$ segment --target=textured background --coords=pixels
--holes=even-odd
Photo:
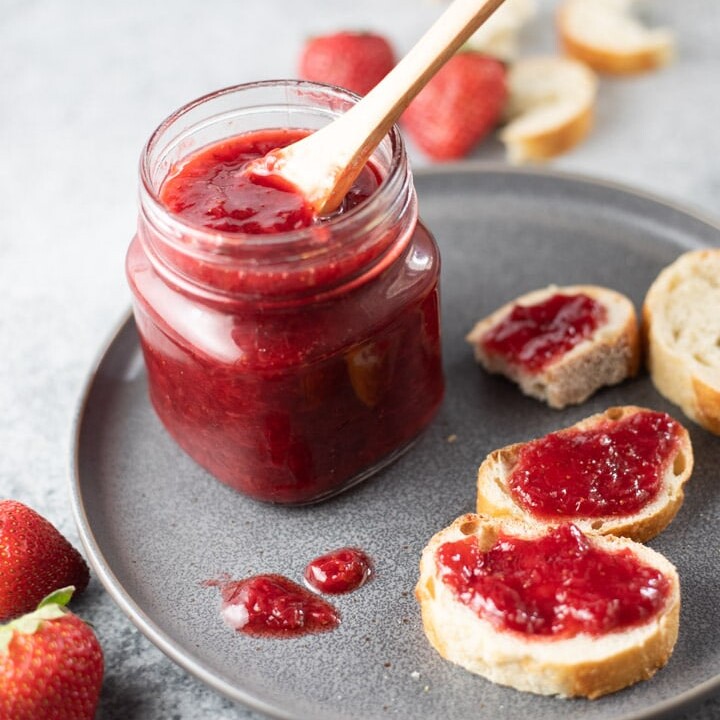
[[[77,543],[68,497],[67,472],[72,417],[92,359],[130,301],[123,274],[124,253],[134,229],[138,155],[149,134],[164,117],[181,104],[212,89],[250,80],[293,76],[298,52],[305,36],[342,27],[373,28],[388,34],[402,53],[439,12],[439,5],[428,0],[340,3],[330,0],[263,0],[154,3],[138,0],[110,4],[85,0],[0,0],[0,341],[3,357],[0,366],[0,495],[15,497],[37,508]],[[654,75],[602,81],[596,131],[583,147],[553,163],[552,167],[623,181],[719,216],[720,188],[720,86],[718,82],[720,6],[711,0],[654,1],[652,16],[676,29],[680,54],[674,65]],[[106,652],[107,672],[99,718],[146,719],[252,718],[257,716],[221,698],[171,663],[133,628],[95,580],[76,608],[95,625]],[[553,50],[552,3],[545,1],[538,19],[525,35],[525,53]],[[712,698],[682,720],[708,720],[720,716],[720,701]],[[502,148],[490,141],[477,150],[474,160],[502,160]],[[416,167],[426,163],[413,154]]]

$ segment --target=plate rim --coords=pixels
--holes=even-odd
[[[278,720],[305,720],[303,716],[289,713],[284,709],[242,689],[208,670],[152,621],[127,593],[104,556],[88,519],[82,498],[79,460],[81,432],[86,409],[103,363],[121,334],[135,326],[131,307],[123,312],[110,331],[90,364],[71,420],[69,461],[67,468],[72,513],[80,540],[91,568],[107,593],[135,627],[173,662],[226,698],[241,703],[249,710],[259,712]],[[468,161],[413,169],[413,177],[441,176],[462,174],[471,175],[511,175],[519,177],[551,179],[607,189],[657,204],[691,218],[720,232],[720,217],[702,209],[623,182],[581,173],[540,167],[520,167],[506,165],[500,162]],[[637,712],[618,716],[613,720],[659,720],[681,710],[688,710],[720,690],[720,670],[715,676],[685,691]],[[712,247],[701,241],[701,246]]]
[[[499,161],[474,160],[468,161],[446,163],[435,166],[423,166],[412,170],[412,178],[439,175],[466,174],[502,174],[553,179],[602,188],[618,192],[661,205],[674,211],[688,216],[720,231],[720,213],[716,214],[692,203],[675,198],[622,181],[603,176],[598,176],[587,173],[536,166],[527,166],[507,165]]]

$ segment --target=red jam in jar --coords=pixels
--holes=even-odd
[[[660,491],[663,476],[678,447],[681,429],[680,425],[667,414],[653,411],[638,411],[617,420],[607,419],[587,430],[571,428],[546,435],[523,446],[508,481],[513,500],[536,517],[555,518],[618,516],[634,514],[653,501]]]
[[[546,536],[535,539],[500,536],[488,551],[480,551],[475,536],[443,544],[437,549],[436,560],[442,582],[449,586],[460,601],[501,631],[512,631],[531,637],[565,639],[581,634],[596,636],[637,626],[651,620],[666,604],[670,591],[670,583],[662,573],[641,561],[628,550],[610,552],[594,546],[574,525],[568,524],[551,529]]]
[[[241,580],[219,583],[222,597],[221,615],[225,623],[237,631],[250,635],[264,637],[293,637],[331,630],[339,626],[339,616],[334,607],[305,588],[280,575],[269,574],[255,576]]]
[[[267,177],[249,172],[248,165],[254,160],[265,156],[274,149],[284,147],[305,137],[307,132],[285,129],[249,133],[224,140],[202,149],[184,160],[164,181],[160,190],[160,201],[170,212],[192,225],[230,234],[273,234],[302,229],[327,220],[316,216],[303,197],[291,188],[282,186],[273,176]],[[367,199],[377,190],[380,179],[369,164],[363,170],[345,197],[339,212],[347,212]]]
[[[298,194],[250,181],[243,168],[247,162],[330,121],[355,101],[343,91],[302,82],[282,81],[240,86],[210,95],[181,109],[157,129],[142,157],[139,229],[128,251],[127,272],[134,299],[133,308],[147,369],[150,398],[159,418],[180,447],[218,479],[255,499],[280,503],[306,503],[326,498],[373,474],[405,450],[434,416],[443,396],[438,310],[439,255],[433,239],[417,218],[416,198],[402,142],[395,129],[381,144],[339,211],[326,218],[314,218]],[[289,117],[301,130],[285,127]]]
[[[316,558],[307,565],[304,575],[307,585],[316,591],[328,594],[344,594],[355,590],[365,584],[372,574],[372,565],[370,560],[364,552],[356,548],[344,547]]]
[[[531,372],[540,371],[584,340],[590,337],[598,327],[607,321],[607,311],[604,306],[585,294],[569,295],[557,293],[543,301],[532,305],[515,305],[507,316],[484,335],[480,341],[486,353],[501,356],[509,363]]]

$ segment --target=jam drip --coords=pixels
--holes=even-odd
[[[480,551],[475,536],[443,544],[438,548],[436,559],[441,580],[453,590],[459,600],[500,631],[508,630],[531,636],[551,637],[558,639],[570,638],[582,633],[594,636],[625,629],[645,623],[658,613],[668,599],[670,584],[662,573],[642,563],[628,550],[609,552],[593,547],[585,536],[572,524],[555,527],[540,539],[521,539],[501,535],[487,552]]]
[[[584,340],[590,337],[595,330],[607,321],[607,311],[604,306],[585,294],[569,295],[558,293],[539,303],[532,305],[515,305],[507,316],[484,335],[480,342],[486,353],[503,357],[507,362],[531,372],[540,371]]]
[[[191,225],[225,233],[269,234],[297,230],[308,227],[320,220],[300,193],[274,175],[266,176],[251,172],[248,167],[251,162],[265,156],[274,149],[285,147],[307,135],[306,131],[274,129],[231,138],[202,149],[173,169],[162,185],[160,199],[167,209]],[[367,166],[347,194],[339,211],[346,212],[365,200],[375,191],[380,179],[371,167]]]
[[[529,442],[522,447],[515,467],[508,480],[508,486],[516,503],[537,517],[549,518],[594,517],[629,515],[637,512],[657,497],[671,457],[676,453],[680,436],[680,425],[665,413],[642,411],[616,421],[609,419],[586,431],[574,429],[563,430]]]
[[[345,547],[314,559],[307,565],[304,575],[306,583],[312,588],[320,592],[331,594],[340,594],[347,593],[359,588],[370,578],[372,571],[371,561],[366,554],[357,548]]]
[[[280,575],[269,574],[255,576],[241,580],[218,583],[222,596],[221,616],[228,625],[238,631],[249,635],[271,637],[292,637],[331,630],[339,626],[339,615],[333,606],[299,585]]]

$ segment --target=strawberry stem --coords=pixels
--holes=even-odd
[[[65,607],[69,602],[75,590],[75,586],[68,586],[54,591],[45,597],[39,604],[37,610],[45,606],[53,604]]]
[[[57,619],[63,616],[68,612],[65,608],[75,589],[73,585],[52,592],[41,601],[36,610],[0,626],[0,654],[5,654],[15,633],[24,634],[32,634],[36,632],[44,621]]]

